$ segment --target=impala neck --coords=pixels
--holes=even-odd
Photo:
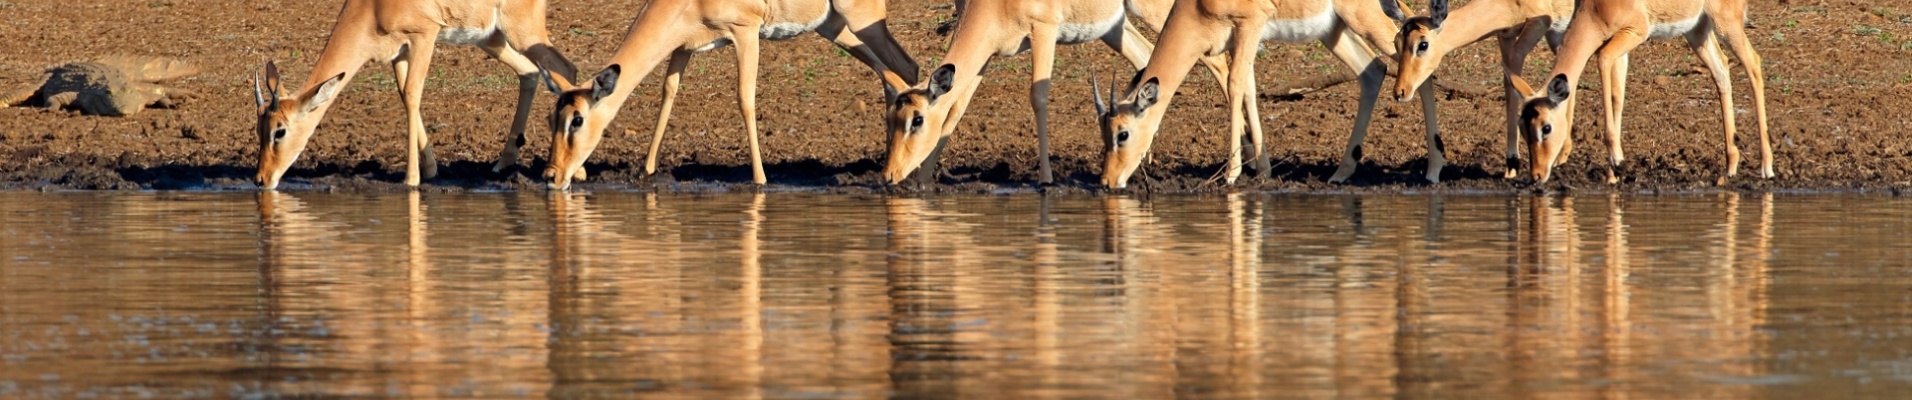
[[[962,22],[972,23],[960,23],[954,34],[955,38],[941,63],[955,66],[950,92],[935,102],[936,112],[942,114],[941,136],[947,136],[953,133],[961,116],[958,112],[958,105],[965,102],[972,97],[980,82],[979,75],[988,62],[999,51],[998,44],[990,42],[999,32],[995,25],[983,20],[981,12],[990,10],[972,8],[964,18],[971,18]]]
[[[1231,33],[1230,29],[1204,30],[1202,26],[1191,26],[1186,29],[1176,29],[1179,24],[1198,24],[1205,21],[1191,20],[1200,17],[1198,10],[1184,9],[1179,5],[1165,24],[1158,42],[1151,55],[1149,63],[1140,73],[1140,77],[1131,84],[1139,84],[1152,78],[1157,79],[1158,91],[1156,104],[1151,106],[1144,117],[1145,129],[1152,132],[1158,128],[1172,102],[1180,85],[1184,83],[1194,66],[1213,44],[1226,41]],[[1216,78],[1225,80],[1225,76]],[[1217,39],[1214,35],[1223,36]],[[1130,87],[1130,92],[1136,88]]]
[[[290,94],[300,99],[330,78],[343,74],[340,90],[351,82],[357,71],[368,62],[381,57],[390,57],[396,54],[373,54],[379,52],[377,42],[381,39],[377,31],[374,9],[363,1],[347,1],[340,13],[337,22],[315,64],[298,91]],[[336,97],[311,112],[306,120],[315,124],[336,101]]]
[[[648,6],[629,31],[624,41],[605,65],[620,65],[622,70],[611,94],[594,105],[593,109],[617,111],[621,109],[624,103],[642,82],[659,64],[668,59],[676,51],[686,46],[685,32],[705,30],[701,27],[684,26],[686,20],[679,12],[694,11],[688,7],[669,7],[664,0]],[[580,81],[587,81],[591,78],[581,76]]]
[[[1485,39],[1499,31],[1518,27],[1525,23],[1521,10],[1516,2],[1507,0],[1482,0],[1468,3],[1450,12],[1443,22],[1440,32],[1429,45],[1439,52],[1445,53]]]

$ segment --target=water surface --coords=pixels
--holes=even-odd
[[[641,194],[0,193],[0,398],[338,396],[393,397],[968,398],[1709,398],[1900,397],[1912,386],[1912,200],[1872,196],[1722,194],[1648,197],[1344,196],[1109,197],[961,196],[923,199],[800,194],[659,195]]]

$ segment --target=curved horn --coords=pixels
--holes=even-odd
[[[262,70],[258,72],[255,72],[254,80],[255,98],[256,105],[260,108],[264,108],[266,105],[266,99],[264,94],[263,83],[264,78]]]
[[[1091,73],[1091,92],[1094,103],[1095,111],[1098,116],[1103,115],[1107,113],[1107,106],[1101,92],[1099,82],[1094,73]]]

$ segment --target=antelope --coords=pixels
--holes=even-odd
[[[1042,184],[1053,183],[1048,134],[1048,103],[1057,45],[1086,43],[1099,40],[1119,53],[1138,69],[1148,64],[1153,46],[1126,17],[1132,14],[1156,30],[1168,17],[1173,0],[1045,0],[1041,1],[969,0],[959,1],[961,17],[943,65],[931,73],[929,81],[896,94],[885,119],[890,145],[884,176],[890,183],[900,183],[940,149],[941,144],[954,132],[973,95],[983,69],[991,58],[1033,51],[1033,66],[1030,96],[1038,138],[1039,179]],[[1222,75],[1220,56],[1204,59],[1220,81]]]
[[[1459,48],[1484,41],[1490,37],[1497,39],[1503,68],[1506,97],[1506,179],[1516,178],[1519,160],[1518,117],[1522,97],[1514,88],[1512,80],[1523,73],[1523,62],[1544,36],[1550,50],[1556,51],[1573,13],[1575,0],[1474,0],[1449,12],[1448,0],[1433,0],[1426,15],[1408,16],[1393,1],[1381,1],[1384,12],[1403,26],[1394,43],[1399,71],[1393,95],[1397,101],[1412,101],[1418,88],[1425,83],[1439,67],[1445,55]]]
[[[1330,182],[1342,182],[1352,175],[1361,157],[1361,146],[1387,68],[1366,43],[1386,43],[1399,31],[1373,0],[1186,0],[1176,2],[1148,65],[1133,78],[1126,93],[1115,104],[1098,109],[1107,151],[1101,183],[1111,188],[1122,188],[1146,155],[1175,92],[1198,57],[1229,53],[1229,80],[1225,87],[1230,101],[1230,157],[1225,170],[1224,182],[1232,184],[1241,172],[1240,144],[1243,128],[1247,128],[1254,143],[1257,167],[1265,177],[1269,173],[1256,98],[1253,70],[1255,56],[1262,40],[1296,41],[1319,40],[1356,73],[1361,85],[1361,98],[1347,150]],[[1427,179],[1435,182],[1444,163],[1435,117],[1431,86],[1421,88],[1426,122],[1428,157]]]
[[[261,145],[256,182],[265,190],[273,190],[304,148],[337,94],[364,64],[377,59],[391,64],[409,120],[405,185],[414,186],[436,174],[436,164],[419,111],[427,74],[436,43],[477,46],[513,69],[519,76],[519,97],[511,128],[494,172],[516,164],[541,69],[575,77],[575,67],[550,45],[544,0],[347,0],[325,47],[303,87],[293,94],[285,92],[275,63],[268,61],[254,81],[258,118],[256,129]]]
[[[567,190],[571,181],[584,179],[583,164],[603,137],[603,132],[633,91],[656,65],[669,58],[662,103],[645,166],[646,175],[655,173],[657,156],[684,70],[692,55],[732,44],[737,47],[738,99],[749,140],[753,182],[760,185],[766,183],[759,146],[755,102],[761,40],[786,40],[813,31],[830,40],[873,69],[885,84],[892,87],[914,85],[918,67],[886,28],[886,0],[654,0],[642,10],[605,69],[588,82],[577,85],[561,76],[548,74],[547,87],[560,97],[550,120],[553,136],[549,166],[544,173],[551,190]],[[622,74],[624,66],[633,67],[634,74]]]
[[[1538,93],[1516,78],[1516,88],[1527,100],[1522,104],[1519,126],[1530,155],[1532,174],[1537,184],[1548,181],[1552,169],[1562,163],[1571,151],[1574,88],[1588,61],[1597,54],[1600,58],[1606,129],[1610,155],[1607,183],[1616,183],[1623,160],[1621,119],[1623,115],[1629,51],[1648,40],[1685,36],[1689,46],[1706,65],[1719,90],[1727,157],[1725,179],[1737,175],[1740,155],[1735,143],[1736,131],[1731,81],[1718,40],[1722,36],[1748,73],[1754,92],[1762,152],[1761,178],[1773,178],[1771,144],[1767,129],[1762,62],[1745,33],[1747,6],[1744,0],[1582,0],[1568,28],[1544,92]]]

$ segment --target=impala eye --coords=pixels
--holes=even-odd
[[[280,127],[275,129],[272,133],[272,140],[277,141],[282,140],[286,136],[287,132],[286,128]]]
[[[1128,131],[1119,131],[1116,136],[1116,141],[1119,143],[1123,143],[1128,140],[1130,135]]]
[[[581,115],[576,115],[570,120],[569,129],[574,132],[580,129],[584,124],[584,120]]]
[[[917,115],[912,118],[910,125],[910,130],[914,131],[918,129],[924,125],[924,119],[922,115]]]
[[[1553,130],[1553,124],[1546,124],[1541,127],[1540,131],[1542,137],[1544,137],[1551,134]]]
[[[1416,51],[1418,53],[1422,53],[1427,52],[1430,46],[1429,43],[1425,41],[1422,41],[1417,44]]]

